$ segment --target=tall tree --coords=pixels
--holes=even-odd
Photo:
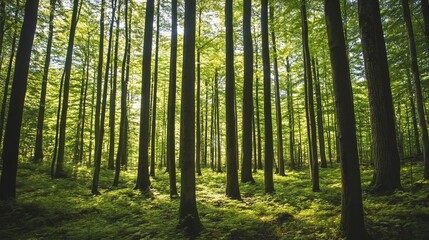
[[[67,52],[64,71],[64,79],[62,97],[61,101],[62,101],[61,113],[60,118],[59,129],[58,150],[56,160],[56,168],[54,177],[58,178],[67,176],[64,170],[63,166],[65,151],[66,129],[66,124],[68,111],[69,97],[69,93],[71,73],[72,60],[73,56],[74,43],[76,28],[78,20],[79,4],[79,0],[73,0],[73,10],[70,30],[69,35]]]
[[[325,0],[325,14],[327,26],[331,63],[333,78],[337,119],[340,137],[340,150],[342,181],[342,203],[341,228],[345,236],[349,239],[370,239],[370,238],[365,228],[362,201],[361,182],[359,168],[359,158],[357,148],[356,131],[352,90],[350,77],[350,73],[342,23],[340,5],[339,0]]]
[[[101,114],[99,117],[99,124],[100,122],[99,128],[95,130],[98,131],[98,140],[96,140],[96,149],[94,165],[94,171],[92,187],[92,194],[99,194],[98,188],[99,176],[101,165],[102,151],[103,145],[103,141],[105,130],[105,117],[106,113],[107,97],[108,85],[110,73],[111,49],[112,49],[113,29],[117,0],[112,0],[111,5],[112,3],[112,11],[111,20],[109,28],[108,53],[107,51],[106,68],[104,78],[103,89],[97,89],[97,93],[102,91]],[[112,162],[108,164],[113,164]]]
[[[287,79],[287,95],[288,111],[289,113],[288,117],[289,123],[289,141],[290,161],[291,161],[290,165],[292,169],[294,169],[296,164],[295,161],[295,156],[294,151],[295,153],[294,144],[295,146],[294,125],[294,110],[293,101],[292,84],[292,80],[290,72],[290,66],[289,57],[286,58]]]
[[[253,183],[255,182],[252,175],[252,131],[248,131],[253,128],[254,122],[253,113],[253,98],[252,94],[253,88],[253,50],[251,26],[252,0],[243,0],[243,26],[244,66],[243,100],[242,123],[242,157],[241,180],[242,183],[249,182]],[[256,153],[254,157],[256,158]]]
[[[238,182],[237,161],[237,142],[236,125],[235,121],[236,117],[235,110],[235,93],[234,60],[233,30],[233,0],[225,0],[225,15],[226,37],[226,82],[225,86],[226,110],[226,150],[227,172],[226,195],[233,199],[241,199]]]
[[[201,116],[201,64],[201,35],[202,17],[202,13],[203,9],[200,5],[198,12],[198,33],[197,38],[199,42],[199,46],[197,48],[197,60],[196,58],[197,64],[197,79],[196,86],[197,84],[196,95],[196,171],[199,176],[201,176],[202,175],[201,170],[201,126],[200,124],[201,120],[200,116]]]
[[[265,160],[264,171],[265,193],[274,193],[273,172],[273,162],[274,158],[273,147],[272,119],[271,108],[271,81],[269,47],[268,32],[268,0],[261,0],[261,23],[262,45],[263,70],[264,82],[264,118],[265,134]]]
[[[326,168],[327,164],[325,150],[324,130],[323,127],[323,118],[322,99],[320,87],[320,78],[317,59],[315,60],[313,56],[312,61],[314,78],[316,83],[315,84],[316,89],[315,93],[316,97],[317,115],[317,131],[319,143],[320,156],[321,162],[321,168]]]
[[[302,24],[302,33],[304,53],[305,72],[305,76],[307,81],[307,87],[306,91],[307,93],[308,115],[310,131],[308,135],[310,140],[310,164],[312,183],[312,191],[320,191],[319,182],[319,171],[317,153],[316,123],[315,118],[314,106],[313,93],[313,79],[311,69],[311,62],[308,39],[308,29],[306,4],[306,0],[302,0],[301,10]]]
[[[417,113],[419,121],[420,133],[421,133],[423,149],[423,158],[425,163],[424,178],[429,180],[429,140],[426,121],[424,111],[424,98],[422,92],[420,80],[420,72],[418,62],[416,47],[414,37],[414,32],[412,24],[411,17],[408,0],[402,0],[403,14],[404,20],[405,20],[408,38],[409,51],[411,70],[413,74],[414,88],[415,95],[417,108]],[[425,19],[425,34],[427,34],[426,31],[426,16]]]
[[[170,197],[174,197],[178,195],[177,193],[176,180],[176,169],[175,146],[175,114],[176,92],[177,70],[177,0],[172,0],[171,3],[171,23],[172,25],[171,30],[171,34],[170,65],[169,86],[168,109],[167,136],[167,162],[169,174],[170,192]]]
[[[147,0],[146,5],[145,30],[144,35],[143,63],[142,76],[142,88],[141,104],[140,121],[139,144],[139,150],[138,169],[137,182],[135,188],[144,191],[148,191],[150,186],[149,169],[149,158],[148,154],[149,140],[149,119],[150,91],[151,69],[152,42],[153,32],[154,4],[154,0]]]
[[[47,43],[43,75],[42,80],[42,87],[40,96],[40,100],[38,114],[38,118],[36,135],[36,139],[34,156],[32,160],[34,162],[40,162],[43,158],[43,131],[45,111],[46,95],[49,67],[51,58],[52,44],[54,26],[53,24],[54,16],[56,5],[56,0],[50,0],[49,28]]]
[[[185,0],[185,19],[184,26],[183,59],[181,109],[180,148],[181,170],[181,193],[179,215],[179,227],[188,233],[197,233],[201,231],[202,227],[199,217],[196,204],[195,181],[195,54],[196,4],[196,0]]]
[[[424,28],[424,32],[426,40],[427,47],[429,48],[429,1],[427,0],[421,0],[421,7],[423,16]]]
[[[150,176],[155,176],[155,165],[156,148],[155,150],[156,142],[156,122],[157,104],[157,100],[158,78],[158,72],[159,52],[159,48],[160,18],[160,4],[161,0],[157,0],[157,10],[156,25],[157,31],[156,29],[156,33],[155,60],[153,84],[154,85],[153,92],[152,109],[151,142],[151,157],[150,172]]]
[[[39,1],[37,0],[27,0],[25,6],[25,10],[24,21],[21,30],[19,43],[16,56],[14,76],[12,85],[8,116],[6,128],[4,145],[2,153],[3,167],[0,182],[0,200],[14,200],[16,197],[16,179],[19,149],[20,136],[25,97],[27,84],[30,60],[37,20]]]
[[[272,26],[271,35],[273,54],[274,55],[273,59],[274,63],[273,62],[274,78],[275,97],[276,115],[276,119],[277,141],[277,157],[279,172],[277,173],[281,176],[285,176],[285,168],[284,163],[283,146],[282,119],[280,99],[279,75],[278,66],[278,61],[276,41],[276,35],[274,29],[274,24],[275,20],[274,15],[274,7],[275,1],[272,1],[269,11]]]
[[[380,14],[379,1],[369,0],[358,0],[358,6],[359,22],[362,46],[365,65],[365,70],[367,81],[370,106],[372,138],[373,142],[373,157],[375,165],[374,179],[373,181],[374,191],[378,193],[386,193],[391,192],[400,187],[400,172],[399,155],[397,145],[391,89],[390,88],[390,80],[385,43]]]

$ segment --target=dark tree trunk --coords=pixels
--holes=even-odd
[[[157,135],[156,131],[157,99],[158,77],[158,72],[159,50],[159,30],[160,26],[159,22],[160,4],[160,0],[157,0],[157,18],[156,28],[157,26],[156,34],[156,38],[155,57],[154,76],[153,83],[154,87],[153,91],[152,108],[152,115],[151,138],[151,155],[150,172],[150,176],[154,177],[155,175],[155,171],[156,165],[155,161],[156,153],[156,135]]]
[[[114,152],[115,146],[115,134],[116,136],[115,130],[116,118],[115,114],[116,110],[117,85],[118,63],[119,39],[120,29],[120,16],[121,0],[119,0],[117,13],[116,26],[115,42],[114,55],[113,78],[111,84],[111,91],[109,109],[109,128],[110,126],[109,133],[110,133],[109,140],[109,153],[108,168],[112,170],[115,169],[115,150]]]
[[[354,110],[353,99],[349,67],[347,59],[345,42],[343,32],[340,5],[338,0],[325,0],[325,13],[327,25],[331,64],[333,75],[337,119],[340,136],[340,142],[342,177],[342,203],[341,230],[348,239],[370,239],[370,238],[365,228],[363,212],[360,175],[359,168]]]
[[[316,95],[317,117],[317,128],[318,134],[319,146],[321,161],[321,168],[327,168],[327,164],[325,150],[324,128],[323,127],[323,114],[322,103],[320,85],[320,79],[318,67],[318,63],[317,59],[315,62],[314,58],[314,56],[312,60],[313,66],[314,79],[316,80],[316,89],[315,93]]]
[[[53,22],[56,4],[56,0],[50,0],[49,29],[46,52],[42,82],[42,87],[40,96],[40,100],[38,114],[38,118],[36,135],[36,139],[34,156],[32,160],[34,162],[40,162],[43,158],[43,131],[45,111],[46,93],[48,77],[52,46],[53,33],[54,27]],[[1,50],[1,45],[0,48]]]
[[[92,194],[99,194],[98,188],[99,176],[101,165],[102,151],[103,145],[103,141],[105,130],[105,117],[106,113],[107,97],[108,87],[111,56],[113,28],[117,0],[112,0],[112,14],[111,21],[109,29],[108,52],[107,51],[106,67],[104,79],[101,108],[100,123],[98,131],[98,141],[96,141],[96,148],[95,159],[94,163],[95,167],[93,178],[92,189]],[[98,91],[102,91],[99,88]]]
[[[5,83],[4,87],[2,104],[0,112],[0,146],[3,146],[2,142],[3,140],[4,126],[6,115],[6,107],[8,103],[7,101],[9,89],[10,81],[12,73],[13,64],[13,60],[15,59],[16,44],[18,36],[17,37],[17,32],[18,31],[14,30],[13,35],[10,55]],[[14,15],[14,23],[18,25],[19,17],[19,6],[20,1],[18,0],[16,2],[16,9]]]
[[[171,0],[171,6],[172,11],[171,13],[172,26],[171,33],[170,66],[169,87],[168,110],[167,135],[167,157],[169,177],[170,189],[170,197],[172,198],[178,196],[176,184],[176,170],[175,147],[175,118],[176,92],[177,70],[177,0]]]
[[[195,0],[185,0],[185,17],[184,30],[183,57],[182,86],[181,109],[180,147],[181,169],[181,194],[179,216],[179,227],[189,234],[194,234],[200,232],[202,228],[198,213],[196,204],[195,181],[195,34],[196,4]]]
[[[311,142],[310,147],[310,163],[312,183],[312,190],[315,192],[320,190],[319,183],[319,172],[317,152],[317,148],[316,125],[314,108],[313,91],[313,80],[311,70],[311,62],[308,39],[308,28],[307,21],[306,4],[306,0],[302,0],[301,10],[302,22],[302,34],[304,50],[304,58],[306,71],[307,87],[306,91],[308,98],[308,115],[309,119],[310,131],[310,138]]]
[[[74,144],[73,159],[73,163],[76,164],[80,162],[81,162],[80,149],[80,136],[82,131],[83,133],[83,129],[81,129],[81,123],[83,120],[83,105],[85,86],[85,82],[86,84],[85,77],[85,71],[86,64],[84,61],[83,66],[83,73],[81,77],[80,92],[79,99],[79,103],[78,114],[76,124],[76,134],[74,138]]]
[[[216,166],[216,172],[220,173],[222,172],[221,163],[221,142],[220,125],[219,106],[219,97],[218,78],[218,73],[216,69],[215,80],[215,114],[216,124],[215,122],[216,130],[216,135],[215,133],[217,140],[216,147],[217,151],[216,155],[217,159]]]
[[[268,29],[268,0],[261,0],[261,23],[262,45],[263,68],[264,84],[264,118],[265,132],[265,160],[264,173],[265,193],[274,193],[273,174],[273,162],[274,158],[273,147],[273,142],[271,104],[271,93],[270,60],[269,52]]]
[[[370,105],[372,137],[373,141],[373,157],[375,165],[374,179],[373,183],[375,192],[380,193],[389,193],[400,187],[400,168],[396,137],[392,99],[390,84],[390,79],[385,44],[380,15],[379,2],[372,0],[358,0],[359,21],[363,53],[364,58]]]
[[[73,0],[73,10],[71,26],[69,36],[67,53],[64,71],[64,79],[63,94],[61,112],[59,130],[58,151],[56,160],[56,164],[55,177],[57,178],[66,177],[66,174],[64,170],[63,166],[65,151],[66,129],[66,123],[68,110],[69,96],[69,90],[71,74],[71,70],[73,53],[75,32],[78,19],[77,17],[78,13],[79,4],[79,0]]]
[[[26,1],[25,8],[24,22],[22,26],[15,64],[14,78],[13,78],[7,123],[5,134],[5,138],[2,155],[3,165],[0,183],[0,200],[15,200],[16,196],[16,179],[19,149],[19,142],[22,120],[29,68],[30,60],[37,20],[39,0],[33,0],[31,1]]]
[[[87,98],[89,81],[89,75],[90,59],[89,55],[90,47],[90,34],[88,34],[87,49],[87,51],[85,55],[85,71],[84,75],[85,79],[85,86],[83,100],[83,104],[82,119],[80,127],[81,129],[79,139],[80,137],[80,145],[79,150],[80,162],[82,161],[84,154],[83,147],[84,149],[84,143],[85,137],[84,139],[85,126]]]
[[[262,146],[260,117],[259,100],[259,79],[258,75],[256,75],[255,82],[255,100],[256,118],[256,122],[257,136],[258,134],[257,140],[258,150],[257,169],[263,170],[262,157]],[[258,63],[259,55],[259,45],[258,47],[256,40],[256,36],[255,39],[256,52],[255,63],[255,69],[259,69]]]
[[[275,90],[275,94],[276,116],[276,120],[277,140],[277,152],[279,175],[281,176],[285,176],[283,148],[282,117],[281,110],[279,81],[278,64],[276,41],[275,31],[272,29],[271,34],[272,45],[274,57],[274,63],[273,67],[274,69],[274,73],[275,81],[274,79]],[[274,23],[274,6],[270,6],[270,18],[272,23]]]
[[[415,44],[413,26],[412,27],[411,17],[408,0],[402,0],[403,14],[406,25],[408,39],[411,69],[413,74],[414,86],[415,95],[417,108],[417,112],[419,123],[420,131],[422,139],[423,153],[423,157],[425,164],[424,179],[429,179],[429,140],[426,121],[425,118],[424,99],[421,86],[420,79],[420,73],[418,63],[416,46]],[[427,24],[425,16],[425,32],[426,38],[428,33],[427,31],[429,27],[426,27]],[[426,3],[427,6],[427,0]]]
[[[427,0],[421,0],[421,7],[423,16],[424,24],[424,32],[426,40],[426,44],[429,49],[429,1]]]
[[[411,116],[413,128],[414,138],[414,142],[415,146],[414,150],[416,155],[418,156],[422,154],[420,146],[420,139],[417,121],[416,110],[415,99],[414,95],[413,86],[411,82],[411,77],[409,71],[406,72],[408,72],[407,77],[407,86],[409,97],[409,103],[411,107]]]
[[[3,51],[3,47],[5,28],[6,17],[5,4],[5,0],[1,0],[0,3],[0,57],[0,61],[2,61]],[[0,68],[1,70],[1,66],[0,64]]]
[[[197,50],[197,76],[196,103],[196,173],[200,176],[202,175],[201,170],[201,129],[200,124],[201,104],[201,100],[200,96],[201,92],[201,42],[200,42],[198,47]],[[201,18],[202,12],[202,8],[200,8],[198,14],[198,40],[201,41],[201,31],[202,20]]]
[[[289,115],[289,140],[290,162],[291,160],[290,166],[293,170],[296,167],[294,149],[295,144],[294,127],[294,112],[293,99],[293,95],[292,91],[293,91],[292,85],[292,81],[290,73],[290,66],[289,57],[286,58],[287,78],[287,99]]]
[[[148,154],[149,140],[149,119],[150,89],[152,44],[154,9],[154,0],[147,0],[146,5],[145,32],[144,37],[143,62],[142,83],[141,109],[140,116],[139,150],[138,170],[137,181],[135,188],[144,192],[149,190],[150,185],[149,170],[149,158]]]
[[[251,22],[252,0],[245,0],[243,3],[243,33],[244,59],[244,74],[243,97],[242,126],[242,157],[241,180],[242,183],[249,182],[253,183],[255,182],[252,175],[252,132],[248,129],[254,129],[253,125],[254,127],[253,102],[253,49],[251,27]]]
[[[226,154],[227,172],[226,195],[231,198],[239,200],[241,199],[238,182],[237,161],[237,144],[235,108],[235,93],[234,60],[233,30],[233,0],[225,0],[225,15],[226,37],[226,82],[225,86],[226,110]]]

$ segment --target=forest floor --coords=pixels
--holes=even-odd
[[[13,203],[0,202],[0,239],[187,239],[177,228],[178,218],[179,199],[170,199],[168,187],[168,175],[159,170],[156,178],[152,178],[152,187],[150,196],[133,189],[135,180],[135,170],[121,173],[121,185],[117,188],[112,188],[113,171],[102,169],[100,180],[101,195],[91,195],[92,170],[85,167],[70,168],[71,176],[66,179],[50,179],[48,165],[20,164],[18,171],[17,188],[17,201]],[[320,169],[321,192],[312,193],[308,169],[286,172],[286,177],[274,176],[276,194],[264,195],[263,172],[259,171],[254,176],[257,184],[240,184],[243,201],[230,200],[225,195],[225,173],[215,173],[208,169],[203,169],[203,175],[197,177],[197,199],[199,214],[205,229],[195,239],[340,239],[341,185],[340,169],[338,165],[334,168]],[[362,169],[363,195],[367,229],[374,239],[429,239],[429,182],[420,180],[423,174],[423,164],[419,163],[413,166],[414,184],[410,182],[410,166],[402,167],[402,189],[389,196],[374,196],[366,191],[372,176],[372,169]]]

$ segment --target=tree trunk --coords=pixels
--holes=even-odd
[[[200,96],[201,92],[201,46],[198,46],[197,51],[197,81],[196,86],[197,84],[196,95],[196,173],[200,176],[202,175],[201,170],[201,127],[200,122],[201,122],[200,118],[201,110],[201,100]],[[198,40],[201,41],[201,28],[202,22],[201,20],[202,10],[200,7],[198,14]],[[198,44],[201,45],[201,42]]]
[[[134,188],[144,192],[148,191],[150,186],[149,169],[149,158],[148,154],[149,140],[149,119],[150,89],[151,67],[152,44],[153,28],[154,6],[154,0],[147,0],[146,5],[145,32],[144,37],[143,62],[142,83],[141,109],[140,116],[139,150],[138,171],[136,187]]]
[[[219,106],[219,96],[218,77],[218,73],[216,69],[215,80],[215,113],[216,125],[215,123],[216,129],[215,127],[216,131],[217,142],[216,144],[217,150],[216,157],[217,155],[216,172],[220,173],[222,172],[221,159],[221,138],[220,125]]]
[[[416,47],[414,37],[414,33],[411,18],[408,0],[402,0],[403,14],[406,25],[407,33],[408,36],[409,52],[411,68],[413,74],[414,86],[415,95],[417,108],[417,112],[419,123],[420,131],[422,139],[423,151],[423,158],[425,163],[424,174],[424,179],[429,179],[429,140],[426,121],[425,118],[424,99],[421,86],[420,79],[420,73],[418,63]],[[426,27],[427,22],[425,17],[425,35],[428,36],[426,31],[429,27]]]
[[[372,137],[373,141],[373,157],[375,165],[374,179],[373,183],[375,192],[380,193],[389,193],[400,187],[400,171],[399,156],[397,148],[396,134],[390,85],[390,79],[383,32],[380,15],[379,2],[372,0],[358,0],[359,21],[363,53],[364,58],[370,105]]]
[[[323,113],[321,96],[320,83],[320,79],[318,67],[318,63],[317,59],[315,62],[314,56],[312,60],[313,66],[314,79],[316,80],[316,95],[317,117],[317,128],[318,134],[319,146],[321,161],[321,168],[327,168],[327,164],[325,150],[324,130],[323,125]]]
[[[31,1],[26,1],[24,20],[21,30],[20,39],[17,51],[14,75],[12,85],[8,116],[5,134],[4,148],[2,153],[3,165],[0,183],[0,200],[15,200],[16,196],[16,179],[19,149],[20,136],[25,97],[27,84],[30,60],[34,37],[36,28],[39,2],[38,0],[33,0]]]
[[[268,0],[261,0],[261,23],[262,45],[263,68],[264,82],[264,113],[265,121],[264,119],[265,131],[265,160],[264,173],[265,193],[274,193],[273,174],[273,161],[274,157],[273,148],[273,142],[271,104],[271,81],[269,48],[268,33]]]
[[[256,122],[257,136],[258,134],[257,140],[258,150],[257,169],[263,170],[262,157],[262,149],[261,128],[260,119],[259,98],[259,79],[258,75],[256,75],[255,82],[255,100]],[[256,54],[255,59],[255,69],[259,69],[258,58],[259,60],[259,46],[257,45],[256,36],[255,37]]]
[[[51,55],[53,34],[54,27],[53,22],[56,5],[56,0],[50,0],[49,29],[47,43],[46,53],[42,81],[42,86],[38,114],[38,118],[36,135],[36,139],[34,156],[32,160],[34,162],[40,162],[43,158],[43,131],[45,111],[46,94],[47,84]],[[1,45],[0,48],[1,50]]]
[[[289,139],[290,163],[290,167],[293,169],[297,168],[296,167],[294,149],[295,144],[294,129],[294,112],[293,99],[293,95],[292,91],[293,91],[292,85],[292,81],[290,73],[290,66],[289,57],[286,58],[287,78],[287,98],[288,108],[289,116],[288,114],[289,122]]]
[[[275,91],[275,102],[276,108],[277,142],[277,153],[279,173],[280,176],[285,176],[284,165],[283,147],[282,120],[281,108],[280,97],[279,76],[278,69],[278,62],[277,53],[276,40],[275,31],[272,29],[271,34],[272,45],[274,57],[274,73],[275,81],[274,79]],[[270,5],[270,18],[272,23],[274,23],[274,7]]]
[[[254,125],[253,104],[253,55],[253,49],[251,27],[251,20],[252,0],[245,0],[243,3],[243,35],[244,57],[243,56],[244,64],[243,102],[242,119],[242,157],[241,180],[242,183],[249,182],[253,183],[255,182],[252,175],[252,132],[248,129],[254,129]]]
[[[360,175],[359,168],[354,110],[353,99],[349,67],[347,59],[345,42],[343,32],[340,5],[338,0],[325,0],[325,12],[330,52],[331,65],[332,69],[335,95],[335,100],[338,124],[340,136],[340,142],[342,178],[342,202],[341,229],[347,239],[370,239],[370,238],[365,228],[363,212]]]
[[[156,165],[155,161],[156,153],[156,141],[155,141],[157,133],[156,134],[156,129],[157,99],[158,77],[158,72],[159,50],[159,29],[160,25],[159,22],[159,18],[160,0],[158,0],[157,3],[157,21],[156,26],[157,28],[156,33],[156,37],[155,60],[153,86],[154,84],[152,104],[152,115],[151,138],[151,155],[150,172],[150,176],[154,177],[155,175],[155,171]]]
[[[77,17],[78,13],[79,0],[73,0],[73,10],[71,26],[69,35],[68,46],[65,65],[64,72],[64,78],[63,93],[61,113],[60,121],[59,130],[58,151],[56,160],[57,166],[56,164],[55,176],[56,178],[67,177],[63,167],[64,157],[65,153],[66,127],[66,123],[68,110],[69,98],[69,90],[71,74],[71,70],[73,53],[75,32],[78,19]]]
[[[171,0],[171,7],[172,11],[171,15],[172,24],[171,33],[170,66],[169,87],[168,110],[167,137],[167,158],[169,175],[170,191],[170,197],[172,198],[178,196],[176,184],[176,171],[175,148],[175,120],[176,98],[176,92],[177,70],[177,0]]]
[[[313,80],[311,70],[310,55],[308,39],[308,28],[307,21],[306,4],[306,0],[302,0],[301,12],[302,20],[302,32],[304,51],[304,58],[306,71],[307,87],[306,91],[308,98],[308,105],[310,132],[310,138],[311,142],[310,147],[310,152],[311,156],[310,159],[310,163],[312,182],[312,188],[313,192],[320,191],[319,182],[319,174],[317,152],[316,126],[314,107],[313,92]]]
[[[237,161],[237,137],[236,133],[235,100],[234,54],[233,35],[233,0],[225,0],[225,15],[226,37],[226,77],[225,90],[226,112],[226,167],[227,171],[226,194],[230,198],[239,200],[241,199],[238,182]]]
[[[181,194],[179,216],[179,227],[188,233],[195,234],[201,231],[202,227],[199,217],[196,204],[195,181],[195,34],[196,4],[195,0],[185,0],[185,12],[183,58],[182,85],[181,110],[180,147],[181,169]]]

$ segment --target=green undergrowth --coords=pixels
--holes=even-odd
[[[18,171],[17,188],[17,201],[13,203],[0,202],[0,239],[184,239],[189,238],[177,229],[180,199],[170,199],[168,187],[168,175],[159,169],[156,178],[151,178],[152,184],[150,193],[142,193],[133,189],[136,171],[132,170],[121,173],[121,181],[118,187],[112,187],[113,171],[102,169],[100,177],[100,195],[92,195],[90,189],[92,181],[92,170],[85,167],[77,167],[69,170],[69,179],[50,179],[48,165],[21,164]],[[225,173],[215,173],[208,169],[203,169],[203,176],[197,176],[197,199],[199,214],[205,229],[194,239],[341,239],[341,234],[339,230],[341,206],[341,173],[338,165],[336,168],[320,169],[321,192],[312,193],[308,169],[286,172],[286,177],[274,176],[276,193],[270,195],[264,194],[262,170],[254,174],[256,184],[240,184],[242,201],[228,199],[225,195]],[[402,167],[402,189],[389,196],[375,196],[366,191],[372,176],[372,170],[366,169],[362,170],[363,195],[367,229],[374,239],[426,239],[429,235],[429,182],[421,180],[423,164],[413,166],[413,184],[410,177],[410,166]],[[180,189],[180,176],[178,176],[178,189]]]

